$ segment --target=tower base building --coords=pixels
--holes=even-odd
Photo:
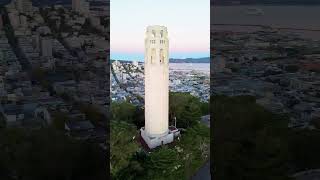
[[[140,134],[143,139],[150,149],[152,149],[165,144],[168,144],[174,141],[174,134],[169,132],[162,135],[161,135],[154,137],[150,136],[146,131],[144,127],[140,129]]]

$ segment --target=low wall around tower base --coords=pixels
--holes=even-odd
[[[162,136],[156,137],[149,137],[143,127],[142,129],[141,127],[140,132],[141,132],[141,136],[146,143],[150,149],[152,149],[165,144],[168,144],[174,141],[174,134],[172,133],[168,133]]]

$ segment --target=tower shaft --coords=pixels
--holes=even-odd
[[[151,137],[156,137],[165,135],[168,133],[169,99],[169,60],[168,56],[169,50],[169,42],[168,37],[167,28],[163,26],[149,26],[147,29],[145,41],[145,129],[147,134]]]

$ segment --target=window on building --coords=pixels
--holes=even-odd
[[[163,63],[164,61],[164,56],[163,49],[160,49],[160,63]]]
[[[151,63],[154,63],[155,57],[156,52],[154,48],[151,50]]]

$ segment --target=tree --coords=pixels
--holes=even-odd
[[[200,123],[202,108],[204,112],[208,113],[208,103],[201,103],[199,99],[187,93],[170,93],[170,118],[177,117],[178,127],[185,127],[186,131],[184,132],[180,141],[177,141],[175,145],[180,147],[179,150],[168,145],[164,145],[148,154],[138,150],[140,145],[132,138],[138,134],[137,128],[144,126],[144,109],[133,105],[127,102],[112,102],[111,106],[112,116],[110,144],[111,148],[111,173],[113,179],[139,179],[143,180],[152,179],[158,180],[167,179],[180,179],[186,175],[190,176],[209,159],[210,146],[209,148],[210,134],[209,128]],[[162,174],[166,174],[165,178]]]
[[[111,105],[111,109],[112,119],[114,120],[130,122],[133,122],[135,118],[135,115],[136,107],[132,104],[126,101],[122,102],[112,102]]]
[[[93,105],[80,103],[79,107],[80,111],[86,115],[86,119],[87,118],[95,125],[101,124],[105,124],[107,121],[106,122],[106,117]]]
[[[0,114],[0,131],[1,129],[6,127],[6,123],[5,118],[3,114]]]
[[[135,109],[134,115],[134,119],[133,122],[135,125],[135,126],[139,128],[144,126],[145,120],[145,116],[144,109],[141,109],[143,108],[137,106]]]
[[[59,180],[88,179],[106,179],[106,156],[98,145],[74,140],[67,137],[62,133],[50,128],[46,128],[38,130],[8,129],[0,131],[0,172],[5,172],[6,174],[0,174],[0,177],[15,174],[18,179],[26,179],[41,180],[45,179],[50,180],[61,179]]]
[[[288,166],[288,118],[283,116],[273,114],[255,103],[255,98],[248,96],[233,97],[217,96],[211,97],[212,103],[211,110],[214,115],[214,126],[210,129],[214,138],[212,155],[214,160],[213,167],[216,179],[239,179],[254,180],[258,179],[263,180],[280,180],[287,179]]]
[[[200,106],[201,110],[201,114],[204,115],[208,115],[210,113],[209,110],[210,112],[209,107],[209,103],[207,102],[201,102],[201,108]]]
[[[59,130],[64,130],[65,126],[65,123],[68,119],[67,113],[60,112],[56,112],[54,113],[53,114],[53,125],[52,123],[53,127],[54,127]]]
[[[115,179],[139,179],[144,180],[153,179],[157,180],[164,179],[176,179],[174,175],[175,171],[175,166],[180,162],[178,158],[179,157],[176,151],[165,146],[149,154],[147,154],[142,151],[135,153],[130,160],[127,166],[119,171]],[[164,178],[163,174],[167,174]]]
[[[320,146],[319,141],[320,137],[320,133],[318,130],[298,129],[296,130],[291,130],[290,133],[289,139],[290,157],[290,161],[292,165],[296,168],[296,171],[301,171],[307,169],[316,169],[320,168],[320,154],[319,156]]]
[[[170,120],[173,120],[176,116],[177,120],[177,126],[180,128],[187,128],[192,126],[196,124],[200,121],[201,113],[201,103],[199,99],[187,93],[172,93],[171,91],[170,95],[169,104],[169,116]]]
[[[112,176],[117,176],[120,170],[128,166],[130,161],[130,159],[135,152],[137,152],[139,146],[138,145],[133,138],[137,133],[136,127],[125,122],[113,121],[112,120],[110,127],[111,132],[110,135],[110,162],[111,166],[110,170]]]
[[[295,73],[299,70],[299,66],[295,65],[287,65],[285,68],[286,71],[290,73]]]

